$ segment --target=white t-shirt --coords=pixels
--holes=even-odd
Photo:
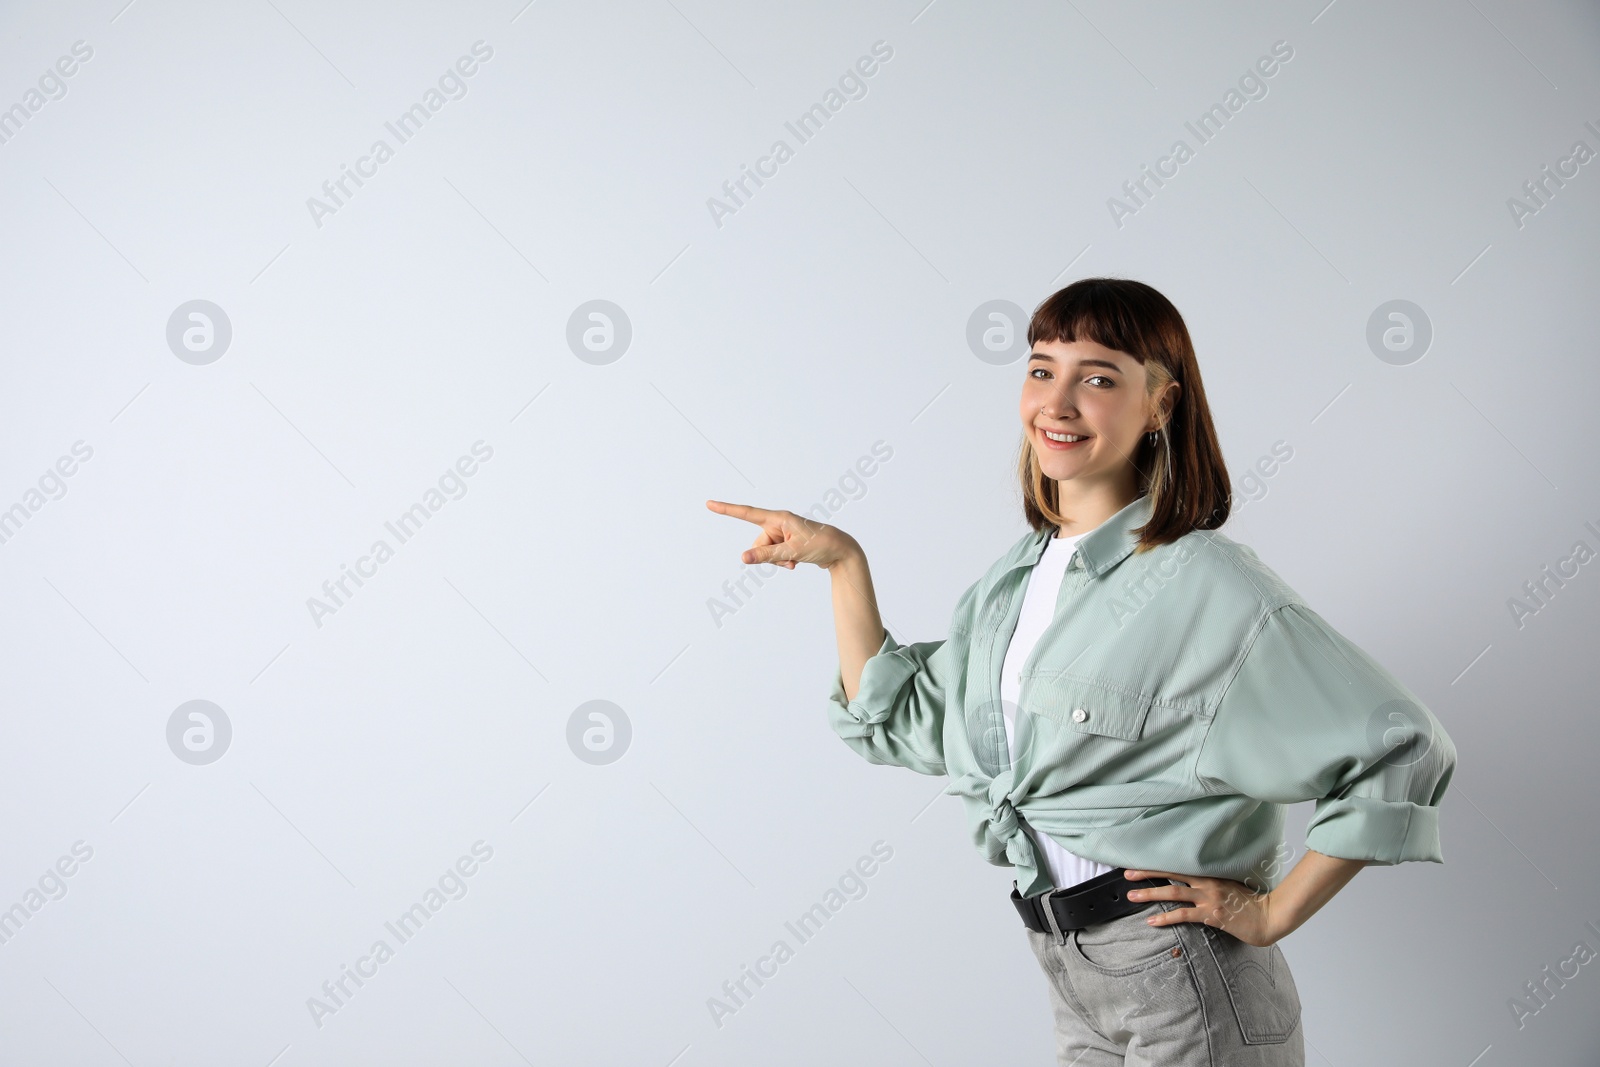
[[[1049,540],[1040,559],[1031,572],[1020,614],[1005,657],[1001,681],[1002,706],[1009,751],[1014,762],[1017,752],[1017,741],[1014,720],[1021,686],[1019,673],[1036,643],[1053,618],[1063,578],[1078,541],[1090,530],[1075,535],[1054,537]],[[1057,888],[1066,888],[1099,875],[1114,868],[1078,856],[1065,849],[1047,834],[1035,832],[1030,825],[1025,829],[1036,843]]]

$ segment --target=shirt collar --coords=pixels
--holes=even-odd
[[[1132,531],[1149,521],[1153,506],[1148,495],[1143,495],[1128,504],[1077,542],[1076,553],[1088,575],[1096,579],[1118,565],[1133,551],[1140,537]],[[1033,566],[1038,563],[1048,543],[1058,533],[1055,527],[1047,525],[1019,542],[1008,556],[1005,570]]]

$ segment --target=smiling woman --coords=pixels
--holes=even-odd
[[[1438,811],[1457,753],[1438,721],[1398,679],[1332,627],[1248,547],[1219,532],[1232,510],[1230,485],[1189,334],[1175,307],[1155,289],[1130,279],[1086,278],[1041,302],[1029,325],[1030,354],[1020,392],[1022,508],[1030,529],[958,597],[946,638],[902,645],[883,626],[863,548],[844,531],[792,513],[710,501],[708,506],[762,527],[744,563],[813,563],[830,571],[840,660],[825,710],[835,734],[869,762],[952,779],[944,791],[963,798],[973,842],[990,863],[1016,869],[1010,898],[1050,987],[1060,1064],[1303,1067],[1302,1009],[1289,965],[1278,946],[1366,865],[1441,860]],[[1283,878],[1285,805],[1314,800],[1301,859]]]
[[[1070,482],[1074,497],[1103,518],[1109,505],[1145,494],[1157,503],[1157,519],[1141,542],[1152,547],[1195,529],[1213,529],[1227,519],[1230,495],[1225,468],[1188,334],[1174,308],[1156,291],[1132,282],[1119,289],[1082,282],[1054,294],[1035,311],[1029,330],[1031,350],[1019,405],[1024,432],[1018,459],[1026,519],[1037,530],[1042,522],[1057,526],[1063,536],[1089,528],[1058,511],[1061,483]],[[1176,482],[1194,487],[1181,508],[1170,488]],[[1134,352],[1166,353],[1168,358],[1135,358]],[[1174,470],[1174,452],[1178,453],[1181,470]]]

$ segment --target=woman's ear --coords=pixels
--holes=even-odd
[[[1150,405],[1150,418],[1155,419],[1155,425],[1144,430],[1147,434],[1154,434],[1173,419],[1173,410],[1178,407],[1178,391],[1182,387],[1176,382],[1166,382],[1166,385]]]
[[[1181,389],[1181,383],[1174,381],[1169,383],[1164,391],[1159,406],[1161,418],[1161,424],[1164,426],[1170,423],[1171,416],[1175,410]]]

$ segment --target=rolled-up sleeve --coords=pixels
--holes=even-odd
[[[1274,803],[1317,801],[1306,831],[1306,848],[1331,856],[1388,864],[1412,861],[1443,862],[1439,831],[1439,808],[1456,763],[1456,748],[1436,718],[1398,679],[1304,604],[1286,604],[1268,613],[1216,708],[1195,765],[1200,779],[1215,793],[1235,793]]]
[[[872,764],[901,766],[929,776],[946,774],[943,740],[945,710],[949,692],[965,668],[966,650],[969,644],[968,615],[978,583],[974,583],[962,596],[952,619],[949,638],[903,645],[886,632],[878,652],[866,661],[854,700],[846,700],[841,671],[836,664],[828,705],[829,724],[843,741]]]

